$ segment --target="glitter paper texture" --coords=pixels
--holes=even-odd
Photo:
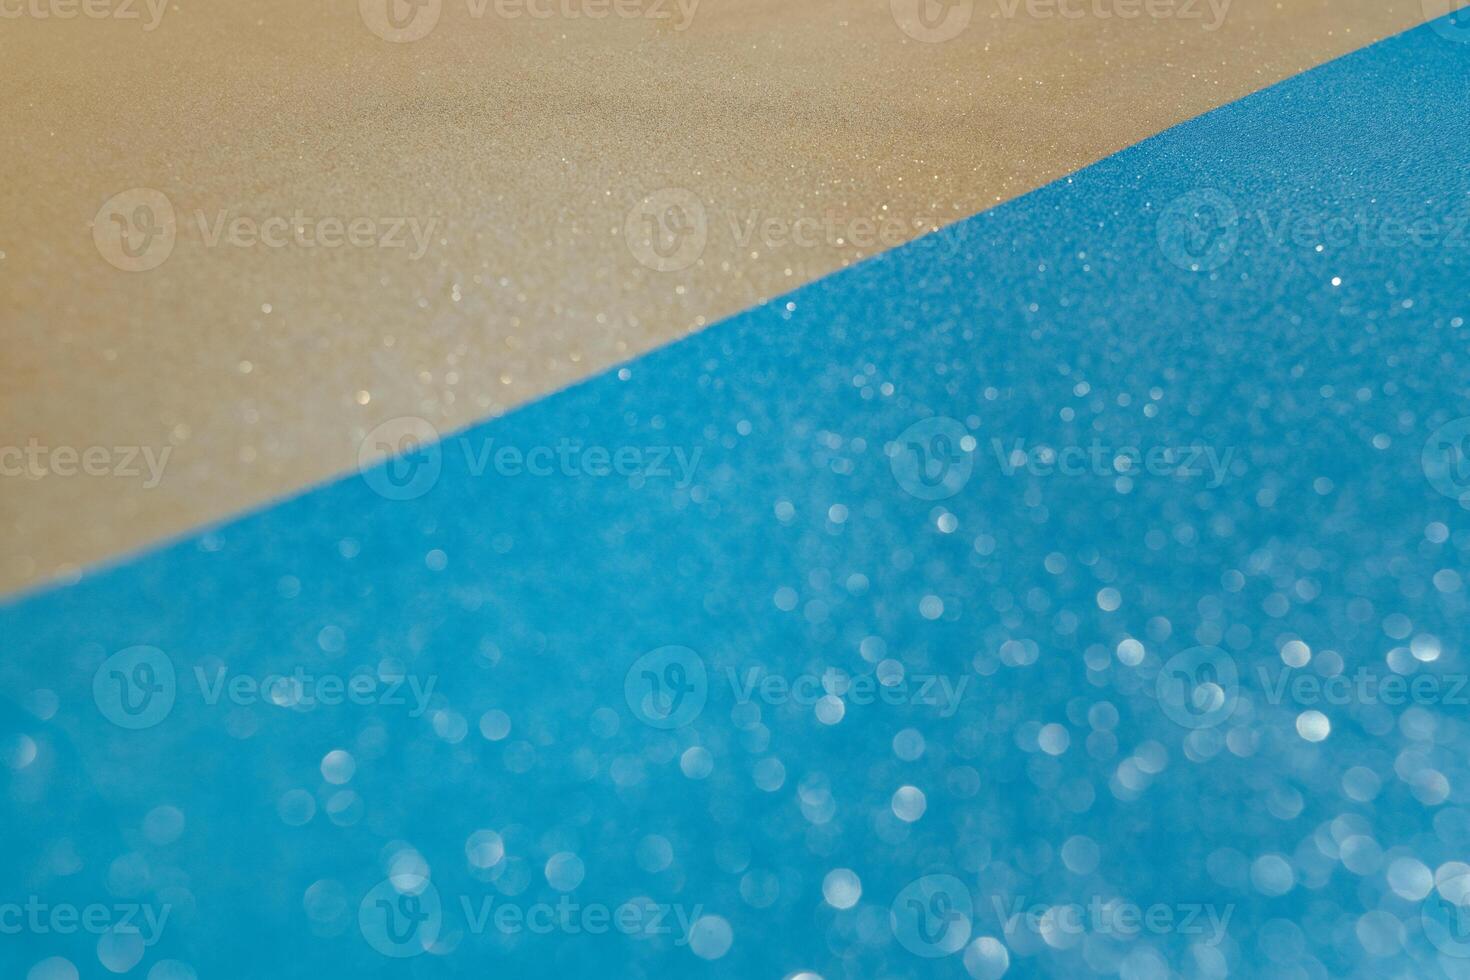
[[[1465,555],[1470,548],[1470,393],[1466,384],[1469,45],[1442,23],[1404,34],[1179,127],[1025,197],[810,285],[558,394],[143,558],[0,608],[0,770],[7,900],[45,910],[99,906],[99,931],[0,938],[30,980],[116,974],[160,980],[224,976],[959,978],[1470,977],[1470,730],[1466,726]]]
[[[43,478],[5,478],[0,493],[0,588],[16,589],[234,513],[353,467],[363,436],[385,420],[413,414],[445,430],[488,417],[909,238],[1016,196],[1194,115],[1420,21],[1425,8],[1403,0],[1235,0],[1218,20],[1204,1],[1166,18],[1064,17],[1044,4],[707,0],[692,7],[660,2],[663,17],[564,17],[564,3],[539,20],[514,2],[395,4],[400,28],[386,21],[383,5],[273,0],[127,4],[136,17],[38,17],[54,0],[8,0],[0,38],[7,94],[0,107],[0,331],[0,446],[97,453],[85,479],[77,462],[35,464]],[[704,242],[694,255],[651,251],[635,237],[691,199],[703,212]],[[131,258],[116,237],[146,203],[158,222],[129,241]],[[88,0],[87,10],[120,13],[123,3]]]

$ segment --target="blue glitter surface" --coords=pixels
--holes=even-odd
[[[232,523],[0,608],[0,775],[4,828],[0,971],[6,977],[772,977],[1470,977],[1470,650],[1462,649],[1470,479],[1470,166],[1470,45],[1448,21],[1398,36],[1163,134],[1056,184],[788,295],[527,408]]]

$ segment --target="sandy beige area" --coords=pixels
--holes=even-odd
[[[1419,0],[1017,0],[486,0],[186,0],[0,0],[0,161],[0,468],[0,590],[20,589],[251,507],[355,467],[363,434],[388,418],[416,414],[447,430],[505,410],[906,239],[1019,195],[1206,110],[1424,20]]]

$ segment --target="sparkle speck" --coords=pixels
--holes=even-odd
[[[912,823],[918,821],[924,814],[927,808],[927,800],[925,794],[916,787],[909,785],[902,787],[895,792],[891,801],[891,808],[895,816],[906,822]]]
[[[846,868],[839,868],[828,872],[823,881],[822,889],[824,898],[829,905],[840,910],[849,909],[856,905],[862,894],[861,882],[856,873]]]
[[[1296,719],[1296,728],[1301,737],[1311,742],[1320,742],[1326,739],[1330,733],[1331,727],[1330,722],[1326,715],[1316,710],[1309,710],[1301,713]]]
[[[713,915],[705,915],[694,922],[689,931],[689,947],[696,956],[706,960],[715,960],[724,956],[729,950],[733,942],[733,932],[728,921],[722,917]]]
[[[549,885],[559,891],[569,892],[577,888],[582,882],[585,876],[584,862],[573,852],[560,852],[550,857],[545,866],[545,876]]]

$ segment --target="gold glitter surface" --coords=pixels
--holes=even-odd
[[[8,94],[0,105],[0,325],[5,347],[0,369],[0,590],[23,587],[242,510],[354,467],[364,434],[395,416],[421,416],[443,431],[498,413],[897,243],[1024,193],[1176,123],[1426,19],[1417,0],[959,0],[683,0],[408,0],[228,1],[0,0],[0,62]]]

